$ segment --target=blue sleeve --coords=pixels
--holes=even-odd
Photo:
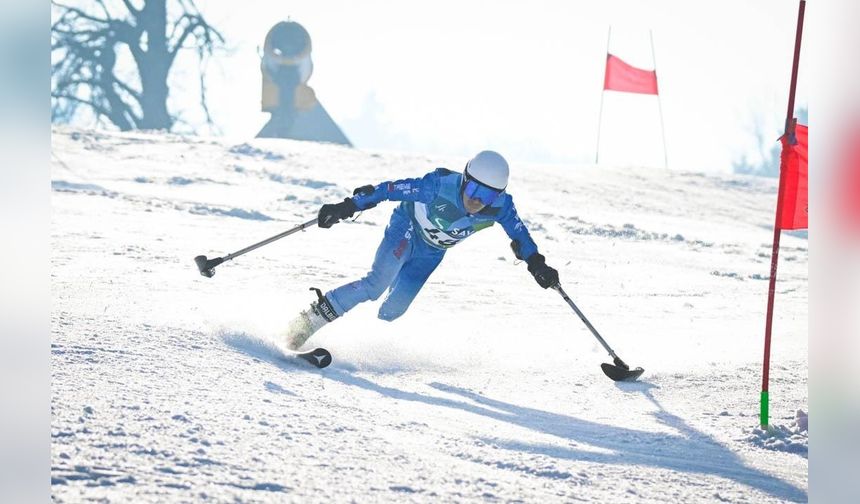
[[[512,197],[506,194],[506,200],[504,203],[497,219],[509,237],[519,243],[519,250],[520,256],[524,259],[528,259],[532,254],[537,253],[538,249],[529,232],[525,225],[519,217],[515,208]]]
[[[437,195],[440,185],[440,175],[438,171],[428,173],[425,177],[382,182],[374,187],[372,193],[355,195],[352,198],[358,209],[362,210],[370,208],[382,201],[418,201],[429,204]]]

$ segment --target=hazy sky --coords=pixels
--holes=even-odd
[[[754,156],[759,152],[755,136],[756,127],[775,144],[785,118],[798,3],[792,0],[722,1],[608,1],[604,2],[510,1],[292,1],[243,0],[241,7],[235,2],[200,2],[202,12],[225,34],[231,49],[210,60],[208,78],[210,111],[225,135],[252,138],[269,117],[260,111],[260,76],[258,51],[270,26],[287,18],[305,25],[313,41],[314,72],[309,82],[325,107],[357,147],[468,156],[486,148],[497,149],[512,160],[569,164],[594,163],[608,29],[612,26],[611,52],[637,67],[654,68],[648,29],[652,29],[670,169],[730,172],[731,161],[744,154]],[[663,166],[663,152],[658,101],[656,97],[607,92],[604,97],[600,162],[628,165]],[[174,74],[174,99],[196,103],[196,78],[189,67]],[[802,56],[797,106],[807,106],[807,75]]]

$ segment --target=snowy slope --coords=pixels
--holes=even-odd
[[[366,303],[322,330],[311,342],[333,352],[335,364],[321,371],[282,356],[277,339],[289,320],[312,300],[311,285],[326,290],[361,276],[369,265],[394,203],[385,203],[329,230],[311,228],[219,266],[211,280],[199,275],[192,260],[195,255],[223,256],[312,218],[322,203],[340,201],[359,185],[422,174],[439,165],[458,170],[466,160],[366,152],[327,145],[279,140],[237,141],[140,133],[128,134],[54,128],[52,162],[52,493],[61,502],[101,499],[136,502],[190,501],[301,502],[450,501],[741,502],[806,501],[808,470],[806,432],[795,420],[795,410],[807,410],[807,241],[800,236],[784,235],[777,288],[771,380],[773,432],[756,431],[762,346],[775,192],[774,180],[657,171],[514,165],[509,189],[548,263],[559,269],[564,288],[626,362],[646,368],[640,383],[614,384],[599,371],[605,353],[557,293],[542,290],[512,255],[500,226],[478,234],[451,250],[405,316],[389,324],[375,318],[378,303]]]

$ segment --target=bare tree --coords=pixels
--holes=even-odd
[[[131,0],[93,0],[91,10],[52,0],[56,20],[52,25],[52,121],[69,122],[82,107],[90,109],[98,119],[105,118],[122,130],[141,129],[172,129],[177,119],[167,108],[169,72],[180,50],[186,47],[196,49],[199,63],[203,65],[205,57],[224,45],[224,37],[203,18],[193,0],[146,0],[135,2]],[[132,57],[136,75],[118,75],[117,60],[126,48]],[[202,106],[208,122],[212,124],[206,103],[201,67],[200,89]]]

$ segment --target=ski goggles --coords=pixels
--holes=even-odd
[[[486,206],[492,205],[500,195],[504,191],[489,187],[471,178],[467,177],[463,187],[463,194],[470,199],[478,199]]]

